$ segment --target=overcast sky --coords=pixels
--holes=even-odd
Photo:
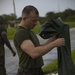
[[[51,11],[56,12],[62,11],[61,12],[65,10],[66,9],[70,8],[74,10],[75,10],[75,0],[14,0],[15,2],[16,13],[17,17],[21,17],[21,13],[23,8],[27,5],[34,5],[39,11],[40,16],[45,16],[47,12],[53,12]],[[9,14],[14,13],[13,2],[13,0],[0,0],[0,15],[5,14]]]

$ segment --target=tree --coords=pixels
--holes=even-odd
[[[53,12],[48,12],[46,15],[47,19],[57,18],[56,17],[58,16]]]
[[[8,26],[9,21],[15,21],[16,20],[16,16],[12,13],[8,15],[7,14],[3,14],[2,16],[4,19],[4,26],[5,24],[8,28]]]

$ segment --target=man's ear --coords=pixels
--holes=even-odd
[[[23,19],[24,20],[26,20],[25,16]]]
[[[23,16],[23,20],[26,20],[25,16],[24,18]]]

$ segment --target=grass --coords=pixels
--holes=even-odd
[[[57,66],[58,68],[57,63],[57,59],[54,60],[54,61],[47,65],[48,66],[43,67],[43,71],[46,72],[50,70],[50,71],[57,72]]]
[[[75,22],[64,22],[70,26],[70,28],[71,28],[75,27]]]
[[[40,26],[42,25],[38,24],[33,30],[35,34],[38,34],[40,30]]]
[[[7,35],[8,39],[13,39],[13,36],[15,32],[16,28],[8,28],[7,31]]]

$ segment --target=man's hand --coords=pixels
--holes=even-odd
[[[14,51],[12,51],[14,57],[15,55],[16,57],[16,52]]]
[[[56,47],[63,46],[65,46],[65,39],[63,38],[59,38],[55,40],[54,43]]]

